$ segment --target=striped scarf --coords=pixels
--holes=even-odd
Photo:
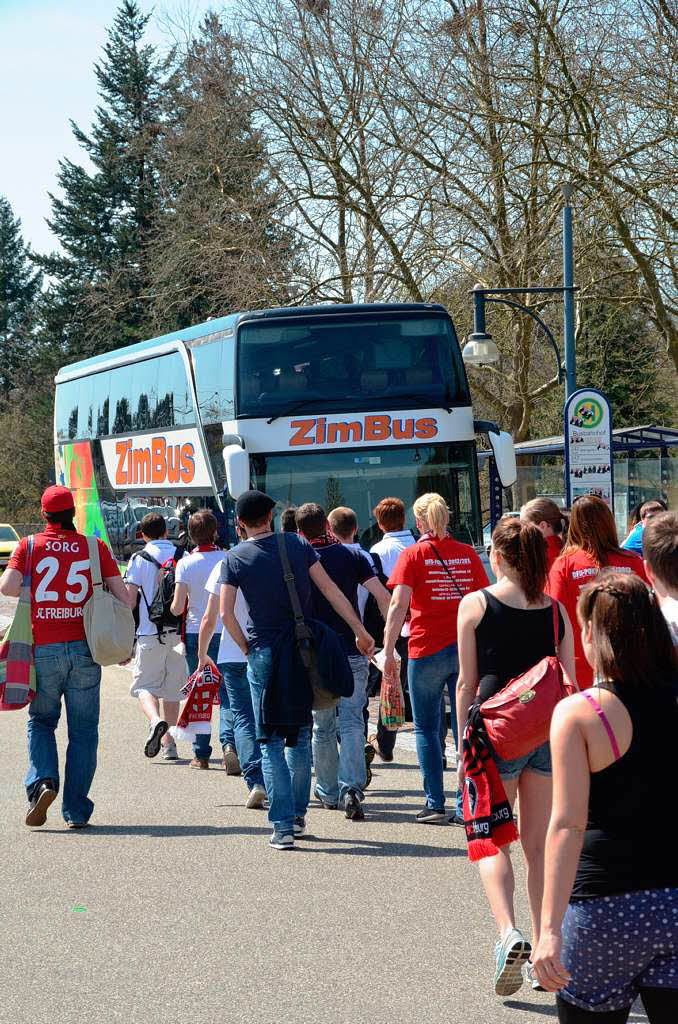
[[[518,834],[511,809],[492,753],[488,745],[478,709],[472,708],[463,738],[462,752],[465,778],[463,800],[464,822],[468,846],[469,860],[474,861],[497,854],[500,848],[518,839]]]

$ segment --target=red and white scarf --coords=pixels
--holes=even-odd
[[[209,734],[211,730],[212,705],[219,703],[219,688],[222,676],[213,666],[207,663],[202,670],[198,670],[190,676],[181,693],[187,695],[176,726],[172,727],[170,731],[175,740],[193,741],[198,734]]]
[[[492,753],[487,743],[478,709],[471,712],[464,734],[462,748],[464,771],[463,815],[468,845],[468,860],[475,861],[498,854],[500,848],[518,839],[518,834],[511,809]]]

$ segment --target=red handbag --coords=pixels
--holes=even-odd
[[[577,692],[577,688],[564,671],[558,656],[558,603],[552,599],[555,654],[544,657],[536,665],[507,683],[502,690],[484,702],[480,707],[480,712],[488,738],[496,756],[501,760],[513,760],[527,755],[548,739],[552,714],[558,702],[565,697]]]

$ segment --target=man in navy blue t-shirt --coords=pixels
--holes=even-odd
[[[362,804],[366,779],[363,709],[365,705],[369,663],[367,658],[356,651],[353,634],[322,593],[314,585],[313,590],[314,616],[337,632],[349,658],[354,680],[354,692],[350,698],[341,698],[338,709],[340,753],[337,748],[337,723],[334,709],[313,711],[313,752],[316,777],[316,796],[326,808],[334,808],[341,804],[348,819],[364,820]],[[345,596],[357,614],[358,610],[358,586],[362,584],[375,598],[385,619],[390,601],[390,594],[377,578],[371,562],[364,552],[343,545],[329,533],[324,510],[314,502],[299,506],[296,516],[298,531],[312,547],[326,573]]]
[[[273,673],[273,646],[280,633],[295,620],[284,578],[277,541],[272,529],[272,514],[275,502],[264,493],[254,490],[243,493],[236,502],[236,519],[248,538],[228,552],[222,565],[221,614],[224,626],[248,659],[248,672],[257,729],[261,728],[260,711],[263,696]],[[269,801],[269,818],[274,830],[270,842],[272,847],[283,850],[294,847],[294,836],[304,835],[305,816],[310,794],[311,765],[310,754],[310,726],[300,728],[296,746],[285,748],[283,736],[272,735],[262,746],[262,768]],[[373,652],[374,644],[347,598],[328,577],[311,545],[300,537],[290,534],[287,538],[287,549],[296,587],[304,614],[312,617],[311,580],[352,631],[357,648],[367,657]],[[244,635],[234,614],[235,599],[240,588],[249,608],[248,637]]]

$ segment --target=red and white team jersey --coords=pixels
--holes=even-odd
[[[487,586],[489,581],[481,561],[473,548],[448,536],[433,540],[426,534],[415,544],[404,549],[400,554],[387,582],[387,587],[392,590],[398,585],[407,585],[412,591],[410,606],[411,616],[408,649],[409,657],[414,659],[434,654],[457,641],[457,623],[458,607],[464,595]],[[438,554],[444,561],[444,565],[439,561]]]
[[[585,586],[593,581],[602,569],[592,555],[580,548],[568,554],[560,555],[554,562],[549,572],[547,593],[563,604],[568,614],[574,635],[576,681],[580,689],[585,689],[593,684],[594,673],[585,656],[581,636],[581,628],[577,620],[576,609],[578,598]],[[606,567],[618,572],[637,574],[644,582],[648,583],[642,559],[633,553],[619,550],[609,553]]]
[[[83,620],[83,606],[92,594],[92,588],[87,540],[84,535],[48,524],[44,532],[34,535],[31,578],[31,606],[34,644],[63,643],[85,639]],[[121,575],[107,545],[98,540],[101,571],[104,580]],[[9,568],[24,572],[28,541],[23,538],[8,562]]]

